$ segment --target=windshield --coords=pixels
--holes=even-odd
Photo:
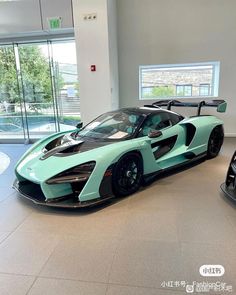
[[[87,137],[97,139],[101,139],[118,140],[131,138],[139,127],[144,119],[144,115],[140,114],[127,110],[120,110],[118,111],[106,113],[100,116],[96,119],[87,125],[80,131],[77,133],[77,137]]]

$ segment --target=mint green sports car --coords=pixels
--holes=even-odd
[[[139,108],[126,108],[106,113],[100,116],[84,127],[78,125],[76,130],[58,133],[43,139],[32,146],[22,157],[17,164],[15,169],[16,177],[14,187],[23,196],[38,204],[57,207],[72,207],[72,208],[89,206],[100,203],[117,196],[125,196],[136,192],[142,183],[159,173],[204,157],[212,158],[217,156],[221,148],[224,139],[223,122],[214,116],[210,115],[200,115],[201,107],[217,107],[217,112],[225,112],[227,103],[223,100],[215,100],[208,102],[202,101],[198,103],[183,103],[172,100],[164,100]],[[197,107],[198,115],[186,118],[170,110],[172,106],[179,107]],[[162,109],[165,105],[168,109]]]

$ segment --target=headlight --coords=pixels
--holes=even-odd
[[[95,161],[91,161],[74,167],[67,170],[63,172],[58,174],[55,176],[51,178],[46,181],[47,184],[56,184],[67,183],[82,182],[88,180],[89,176],[90,176],[96,164],[96,162]]]

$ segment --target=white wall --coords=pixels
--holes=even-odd
[[[40,35],[48,33],[54,33],[52,34],[72,32],[73,25],[72,8],[71,0],[23,0],[19,1],[0,1],[0,42],[6,38],[11,38],[15,37]],[[61,29],[51,30],[49,29],[48,22],[47,18],[51,17],[61,17],[62,20],[61,25]]]
[[[110,74],[110,84],[112,96],[111,98],[112,100],[112,109],[117,109],[119,105],[119,82],[118,61],[118,54],[117,33],[117,9],[116,0],[108,0],[107,3],[108,28],[109,44],[109,52]]]
[[[181,63],[186,63],[210,61],[220,61],[221,65],[219,97],[227,100],[228,104],[228,109],[226,114],[216,114],[225,121],[225,131],[229,136],[236,135],[236,0],[177,0],[117,0],[118,29],[119,74],[120,88],[120,103],[121,107],[130,106],[143,105],[145,102],[138,100],[138,69],[139,65]],[[185,114],[191,114],[192,111],[185,110]],[[208,109],[207,112],[215,113]]]
[[[41,17],[40,8],[40,4],[38,0],[25,0],[23,1],[6,1],[0,2],[0,37],[7,35],[16,34],[23,32],[27,32],[32,31],[36,32],[42,30]]]
[[[108,35],[116,31],[116,24],[114,18],[108,18],[108,14],[115,15],[115,0],[73,0],[73,7],[77,53],[78,71],[80,86],[80,101],[81,117],[83,122],[86,123],[93,119],[102,113],[118,107],[118,88],[117,57],[116,38]],[[84,15],[92,14],[97,13],[97,19],[92,21],[84,20]],[[96,72],[90,72],[90,65],[96,65]]]

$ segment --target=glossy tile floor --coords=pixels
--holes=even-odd
[[[21,145],[0,145],[0,152],[7,154],[11,160],[10,166],[0,176],[0,295],[55,295],[157,295],[186,294],[184,287],[177,287],[179,282],[183,286],[187,283],[208,281],[213,282],[219,281],[233,287],[232,294],[236,294],[236,207],[224,198],[219,187],[224,180],[230,158],[236,147],[236,139],[226,139],[220,156],[215,159],[203,162],[189,169],[161,178],[134,195],[94,209],[73,211],[42,208],[20,198],[11,188],[14,177],[13,169],[17,159],[28,147]],[[205,264],[219,264],[225,266],[225,276],[216,279],[202,278],[199,273],[199,267]],[[178,282],[164,288],[161,284],[169,281]],[[222,294],[212,291],[206,294]]]

